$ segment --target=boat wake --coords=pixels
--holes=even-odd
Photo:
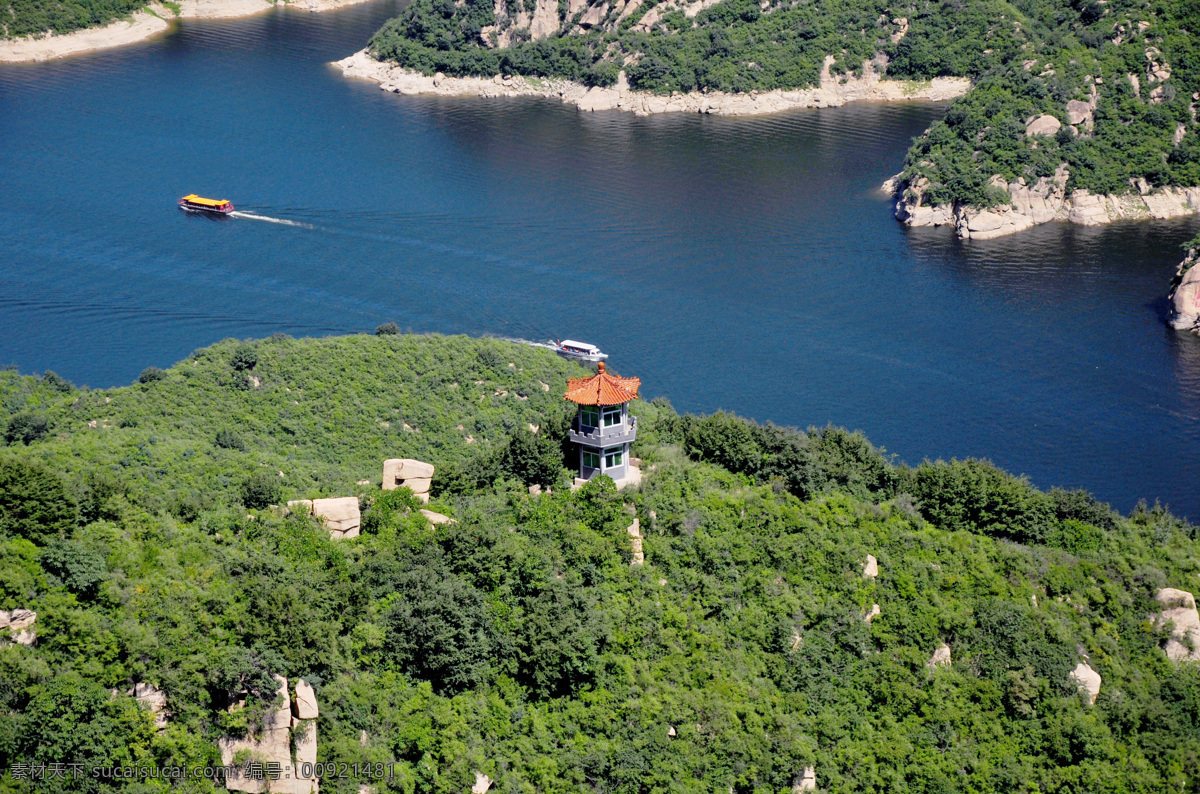
[[[236,211],[229,213],[230,217],[242,218],[302,228],[309,229],[315,228],[312,224],[278,218],[269,217],[241,211]]]
[[[497,336],[495,337],[504,341],[552,350],[556,350],[557,346],[552,342],[537,342],[521,338]]]

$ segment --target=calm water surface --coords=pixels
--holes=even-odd
[[[1200,520],[1200,341],[1165,328],[1163,292],[1197,220],[1116,225],[1096,230],[1050,224],[1005,240],[962,243],[946,230],[907,230],[893,220],[877,183],[900,168],[907,143],[944,110],[935,105],[854,106],[752,119],[586,114],[550,101],[405,98],[344,78],[326,63],[354,52],[397,6],[388,0],[319,16],[283,10],[245,20],[184,23],[171,35],[137,46],[46,65],[0,67],[0,360],[32,373],[49,369],[94,387],[130,383],[146,365],[165,366],[222,337],[354,332],[391,320],[413,331],[586,339],[610,352],[615,369],[642,377],[647,395],[666,395],[679,410],[709,412],[721,408],[784,425],[848,425],[912,464],[926,457],[985,456],[1043,486],[1085,487],[1126,511],[1142,496]],[[300,225],[185,217],[173,203],[188,192],[231,198],[241,209]]]

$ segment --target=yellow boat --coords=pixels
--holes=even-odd
[[[234,207],[230,201],[225,199],[211,199],[198,196],[194,194],[190,194],[179,199],[178,206],[185,211],[194,212],[203,212],[219,214],[228,214],[234,212]]]

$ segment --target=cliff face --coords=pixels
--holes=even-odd
[[[665,0],[647,9],[645,0],[603,0],[589,4],[588,0],[536,0],[532,11],[523,3],[513,9],[505,0],[495,0],[493,9],[497,24],[484,27],[481,36],[483,43],[491,48],[503,48],[521,40],[537,41],[560,33],[576,35],[589,32],[613,33],[617,31],[625,20],[640,11],[640,18],[629,28],[636,32],[649,32],[657,28],[667,29],[661,21],[673,12],[681,11],[686,19],[693,19],[703,10],[716,4],[720,0],[697,0],[689,3],[676,0]]]
[[[1058,220],[1093,226],[1123,219],[1171,218],[1200,212],[1200,187],[1151,189],[1145,180],[1132,180],[1130,194],[1093,194],[1083,188],[1067,192],[1068,166],[1064,163],[1059,165],[1052,177],[1042,177],[1030,184],[1022,177],[1011,183],[995,174],[987,183],[999,194],[1007,194],[1005,203],[986,208],[956,204],[929,204],[926,193],[930,183],[922,176],[910,183],[893,176],[882,187],[896,198],[895,217],[909,226],[935,226],[953,224],[960,239],[989,239],[1014,233],[1042,223]]]
[[[1169,298],[1171,303],[1169,322],[1173,328],[1180,330],[1190,330],[1200,335],[1200,267],[1195,267],[1200,255],[1200,249],[1192,248],[1179,266]]]

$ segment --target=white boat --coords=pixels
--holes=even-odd
[[[562,340],[555,343],[555,350],[560,356],[590,362],[598,362],[606,360],[608,356],[595,346],[589,343],[570,340]]]

